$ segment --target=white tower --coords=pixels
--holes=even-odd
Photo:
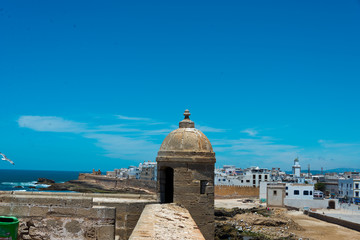
[[[292,166],[292,170],[293,176],[299,178],[301,175],[301,166],[300,166],[298,158],[297,157],[294,161],[294,165]]]

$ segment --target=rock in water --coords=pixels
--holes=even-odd
[[[38,178],[37,184],[46,184],[50,185],[55,183],[55,181],[50,179],[44,178]]]

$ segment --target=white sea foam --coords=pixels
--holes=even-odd
[[[0,183],[3,185],[7,185],[15,187],[16,186],[28,187],[45,188],[51,185],[43,184],[37,184],[36,185],[37,181],[32,181],[30,182],[4,182]]]
[[[39,188],[45,188],[50,186],[52,185],[42,184],[37,184],[35,185]]]
[[[32,186],[35,187],[37,182],[36,181],[32,181],[30,182],[2,182],[3,185],[18,186],[28,187]]]

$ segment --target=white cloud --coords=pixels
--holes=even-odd
[[[217,155],[218,164],[234,164],[241,167],[248,167],[254,165],[258,165],[264,167],[279,167],[290,170],[293,159],[298,156],[304,165],[311,164],[312,169],[319,169],[323,166],[327,169],[339,167],[351,167],[360,160],[360,142],[338,142],[327,140],[318,140],[319,145],[303,149],[302,147],[289,144],[283,144],[283,140],[267,136],[259,136],[258,131],[253,129],[246,129],[241,132],[248,134],[250,137],[234,139],[219,139],[211,140],[212,144]],[[124,117],[128,119],[135,119],[139,122],[128,124],[137,125],[134,129],[125,124],[114,124],[96,125],[89,123],[83,123],[64,119],[64,118],[53,116],[21,116],[17,121],[20,127],[42,132],[73,133],[88,139],[95,139],[96,145],[105,150],[108,157],[140,161],[155,159],[157,152],[164,137],[170,132],[179,126],[171,124],[170,129],[164,128],[156,128],[156,125],[150,127],[151,120],[144,118],[136,118]],[[220,129],[204,126],[197,127],[206,133],[216,133],[225,132],[225,129]]]
[[[224,159],[230,158],[233,159],[237,158],[240,162],[243,167],[249,167],[242,165],[244,161],[249,162],[253,161],[249,165],[261,164],[261,165],[265,164],[269,167],[278,165],[290,164],[294,157],[298,155],[301,150],[301,148],[297,146],[285,144],[281,144],[274,141],[268,140],[263,138],[259,139],[254,139],[242,138],[244,139],[230,140],[216,140],[212,142],[214,147],[215,152],[219,155],[223,155]]]
[[[356,166],[356,165],[360,160],[360,143],[358,142],[350,143],[352,142],[343,143],[345,142],[337,142],[329,140],[325,140],[321,139],[322,140],[317,140],[321,147],[315,147],[305,150],[303,154],[304,158],[308,160],[314,170],[313,165],[317,170],[324,166],[324,169],[329,169],[343,167],[347,168]]]
[[[97,140],[96,145],[106,150],[106,156],[114,158],[118,158],[130,160],[136,160],[140,161],[149,160],[155,160],[156,154],[160,146],[160,145],[152,142],[145,139],[125,137],[120,135],[110,134],[85,134],[84,137]]]
[[[144,130],[142,133],[142,135],[146,136],[159,135],[166,135],[170,133],[170,132],[174,130],[175,129],[158,129],[156,130]]]
[[[136,117],[132,117],[121,115],[117,115],[115,116],[119,119],[125,120],[140,121],[149,121],[152,119],[148,118]]]
[[[20,127],[29,128],[36,131],[53,132],[65,132],[80,133],[86,131],[86,124],[72,121],[66,120],[60,117],[50,116],[22,116],[18,119],[18,123]]]
[[[250,129],[246,129],[240,132],[245,133],[252,137],[256,136],[258,133],[258,131],[254,129],[248,128]]]
[[[28,128],[36,131],[45,132],[72,133],[77,134],[85,138],[94,139],[96,140],[96,145],[100,147],[106,151],[106,156],[114,158],[121,158],[125,160],[136,160],[140,161],[149,160],[154,160],[160,145],[155,143],[151,140],[147,139],[149,136],[164,135],[168,134],[172,129],[160,129],[146,130],[134,128],[129,128],[124,124],[115,124],[92,126],[91,128],[89,124],[66,120],[60,117],[50,116],[21,116],[18,120],[19,127]]]
[[[95,128],[87,130],[90,132],[139,132],[143,130],[131,128],[127,128],[126,125],[122,124],[115,124],[113,125],[100,125],[95,127]]]
[[[206,126],[196,125],[198,126],[194,126],[196,127],[203,132],[213,132],[215,133],[223,132],[227,131],[225,129],[215,128]]]
[[[343,148],[356,147],[360,147],[360,144],[358,143],[337,143],[332,141],[324,140],[320,139],[319,141],[318,139],[318,144],[319,142],[321,146],[325,148]]]

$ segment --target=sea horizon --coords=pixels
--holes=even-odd
[[[0,191],[43,191],[39,188],[44,188],[50,185],[42,184],[36,184],[39,178],[44,178],[53,180],[58,183],[78,179],[79,173],[88,173],[91,171],[72,171],[50,170],[31,170],[9,169],[0,169]]]

